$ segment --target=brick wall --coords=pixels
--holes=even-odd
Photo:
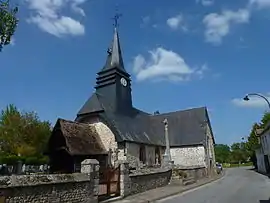
[[[170,149],[171,157],[174,162],[175,165],[178,165],[186,167],[199,166],[206,166],[205,159],[205,150],[203,146],[196,146],[192,147],[186,147],[172,148]]]
[[[7,203],[21,203],[25,202],[32,203],[50,203],[57,202],[66,203],[89,202],[93,203],[97,202],[98,190],[98,168],[96,162],[92,164],[90,160],[88,169],[86,171],[87,167],[82,167],[86,173],[66,174],[35,175],[22,175],[4,176],[0,177],[0,200],[4,201]]]

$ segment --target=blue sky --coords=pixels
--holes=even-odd
[[[187,1],[169,0],[144,1],[118,0],[114,1],[102,0],[25,0],[20,2],[20,23],[12,44],[4,49],[1,55],[1,91],[0,108],[5,108],[7,104],[14,103],[20,110],[32,110],[37,112],[42,120],[50,120],[53,124],[58,117],[69,119],[74,119],[77,112],[94,90],[96,73],[101,69],[105,62],[106,52],[112,38],[113,30],[111,17],[115,14],[116,4],[123,15],[120,21],[119,31],[126,69],[132,76],[133,103],[137,107],[149,112],[160,111],[165,112],[201,106],[207,106],[211,117],[212,126],[215,133],[216,142],[230,144],[249,134],[252,123],[258,121],[263,113],[267,108],[264,101],[254,97],[248,102],[244,102],[240,99],[247,93],[256,92],[269,96],[268,81],[270,70],[269,50],[270,46],[269,36],[270,0],[244,0],[232,1],[210,0],[195,0]]]

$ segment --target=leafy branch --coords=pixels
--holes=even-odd
[[[11,43],[11,39],[15,32],[19,21],[16,15],[18,12],[18,8],[17,6],[13,7],[10,5],[10,1],[8,0],[0,0],[0,52],[2,51],[3,47],[10,44]]]

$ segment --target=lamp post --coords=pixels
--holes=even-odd
[[[270,110],[270,102],[269,101],[264,95],[256,93],[250,93],[246,95],[243,99],[243,100],[248,101],[251,99],[248,97],[252,96],[256,96],[261,98],[265,100],[268,105],[268,106]]]
[[[243,143],[245,139],[245,137],[241,137],[241,140],[239,148],[240,146],[240,150],[243,150]],[[241,165],[241,161],[240,159],[238,165],[240,166]]]

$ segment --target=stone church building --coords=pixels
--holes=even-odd
[[[133,167],[137,167],[143,165],[150,166],[159,165],[162,161],[166,146],[164,132],[164,119],[168,120],[168,133],[169,137],[171,158],[174,164],[186,167],[213,167],[215,163],[214,148],[214,138],[206,106],[202,107],[161,114],[157,113],[153,114],[142,111],[133,106],[132,102],[131,83],[131,75],[125,70],[117,28],[115,28],[112,43],[107,52],[107,57],[105,65],[97,74],[95,91],[85,103],[78,112],[75,121],[69,121],[62,119],[58,119],[52,133],[48,146],[48,152],[52,163],[56,165],[67,164],[72,172],[83,158],[93,157],[99,160],[101,166],[114,165],[121,161],[127,161]]]

